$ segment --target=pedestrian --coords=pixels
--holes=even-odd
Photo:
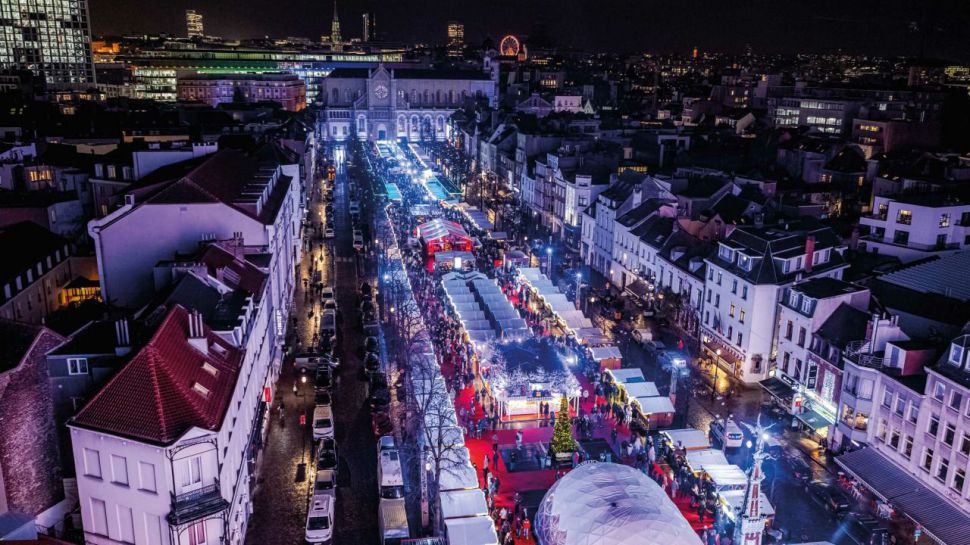
[[[483,463],[483,468],[487,470],[489,469],[489,457],[487,454],[484,456]]]
[[[493,468],[498,469],[499,465],[499,454],[497,450],[493,453]]]
[[[497,433],[498,432],[496,432],[492,434],[492,444],[493,452],[496,453],[498,452],[499,440]]]
[[[527,540],[527,541],[531,540],[531,523],[528,517],[525,517],[521,524],[522,535],[523,539]]]
[[[614,429],[611,429],[611,441],[614,446],[616,445],[617,441],[617,432],[616,428],[612,428]]]

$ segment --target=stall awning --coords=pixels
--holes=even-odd
[[[760,385],[772,396],[784,401],[789,401],[792,399],[794,392],[793,388],[783,381],[774,376],[765,380],[760,381]]]
[[[735,465],[725,465],[709,464],[704,466],[703,470],[714,482],[717,488],[722,489],[743,486],[747,484],[747,476],[741,468]]]
[[[660,395],[658,390],[655,384],[651,382],[632,382],[623,384],[623,387],[626,391],[628,396],[633,398],[648,397],[656,397]]]
[[[614,370],[606,370],[613,378],[615,382],[623,384],[638,382],[646,382],[641,369],[616,369]]]
[[[439,489],[443,491],[453,490],[478,489],[479,485],[478,477],[476,471],[469,463],[468,465],[462,464],[447,469],[441,472],[440,479]]]
[[[483,491],[479,489],[473,489],[471,490],[462,490],[441,492],[439,496],[442,518],[446,519],[482,515],[488,515],[488,509]]]
[[[924,531],[944,545],[961,545],[967,543],[967,530],[970,526],[970,516],[899,467],[875,449],[870,447],[859,450],[837,457],[836,462],[850,474],[863,483],[882,499],[890,503],[897,509],[922,526]]]
[[[449,545],[494,545],[498,543],[498,537],[495,528],[495,524],[492,518],[488,516],[471,517],[448,519],[444,521]]]
[[[590,349],[592,358],[595,361],[600,361],[608,359],[622,359],[622,354],[617,347],[611,345],[607,346],[594,347]]]
[[[668,413],[674,413],[675,409],[669,397],[665,396],[649,396],[645,397],[634,397],[640,408],[641,413],[645,415]]]
[[[699,430],[691,428],[685,429],[665,430],[660,433],[667,437],[673,447],[677,447],[684,448],[688,450],[706,449],[710,448],[710,441],[707,434]]]
[[[709,448],[707,449],[691,451],[687,453],[687,462],[690,468],[694,471],[700,471],[704,470],[705,466],[723,466],[730,465],[722,450]]]

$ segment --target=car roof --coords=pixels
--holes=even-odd
[[[331,417],[332,413],[331,409],[327,406],[315,406],[314,411],[314,418],[323,417]]]
[[[313,496],[308,515],[313,515],[317,516],[324,515],[329,515],[329,511],[333,501],[332,497],[328,495],[317,495]]]
[[[324,469],[316,471],[315,481],[323,481],[332,480],[334,476],[334,471],[331,469]]]

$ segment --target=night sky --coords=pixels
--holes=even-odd
[[[443,42],[446,20],[453,19],[465,22],[468,43],[479,43],[487,36],[498,37],[506,33],[525,35],[542,32],[554,43],[596,50],[671,52],[685,52],[695,45],[704,50],[738,52],[749,42],[756,52],[777,53],[846,51],[852,53],[917,55],[921,36],[912,30],[913,25],[924,29],[927,56],[966,60],[970,57],[970,2],[960,0],[487,0],[341,0],[339,6],[343,37],[360,37],[362,11],[376,12],[379,36],[389,40]],[[170,32],[184,35],[184,10],[192,7],[204,15],[206,33],[232,38],[301,36],[316,37],[329,32],[332,9],[331,0],[89,0],[94,32],[110,34]]]

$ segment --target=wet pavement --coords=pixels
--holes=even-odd
[[[330,242],[322,242],[316,233],[308,232],[307,238],[312,239],[301,266],[304,279],[314,279],[313,272],[319,269],[323,285],[333,285],[338,307],[338,348],[335,352],[340,361],[333,397],[335,433],[339,456],[334,535],[334,544],[378,544],[377,516],[376,449],[368,411],[365,406],[366,383],[357,379],[361,364],[357,349],[363,342],[357,310],[358,264],[352,244],[352,222],[349,212],[348,173],[341,163],[335,185],[335,238]],[[313,404],[312,376],[304,385],[289,358],[284,364],[274,397],[273,417],[262,456],[259,479],[254,497],[254,510],[247,535],[247,543],[252,545],[304,543],[304,529],[310,488],[315,473],[311,427],[299,425],[299,414],[306,414],[308,423],[312,418]],[[297,286],[294,309],[295,330],[301,347],[313,346],[319,326],[320,300],[301,280]],[[322,225],[325,218],[324,203],[315,191],[309,207],[308,221]],[[279,417],[278,404],[281,399],[285,406],[284,418]]]

